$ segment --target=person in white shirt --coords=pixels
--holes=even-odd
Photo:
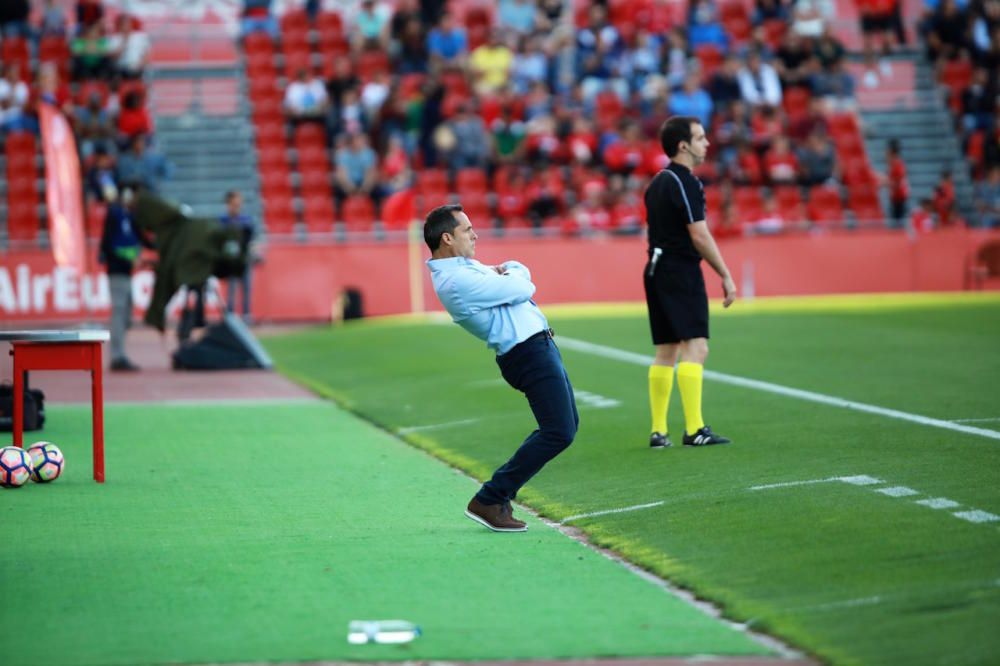
[[[782,90],[780,81],[776,71],[771,65],[763,60],[761,54],[752,50],[745,65],[738,74],[738,79],[743,100],[752,107],[765,106],[779,107],[782,100]]]
[[[323,121],[329,104],[329,98],[323,81],[314,75],[311,79],[306,69],[300,69],[295,80],[290,83],[286,89],[284,100],[285,114],[293,121],[315,120]]]
[[[119,14],[116,25],[117,31],[109,39],[109,50],[113,57],[116,71],[123,76],[130,79],[140,78],[148,61],[151,48],[151,43],[146,33],[134,29],[132,17],[126,14]]]

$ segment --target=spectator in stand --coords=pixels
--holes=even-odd
[[[7,101],[9,110],[25,114],[30,101],[31,93],[29,86],[21,78],[21,68],[19,62],[9,62],[3,68],[3,77],[0,81],[0,102]]]
[[[42,12],[42,16],[39,28],[41,37],[65,37],[66,33],[66,21],[64,9],[61,5],[57,4],[56,0],[45,0],[45,4]]]
[[[241,37],[245,37],[250,33],[260,31],[265,32],[274,40],[278,40],[280,33],[279,25],[271,10],[272,0],[243,0],[243,6],[241,18]]]
[[[390,141],[393,137],[398,137],[405,142],[407,129],[407,114],[406,101],[402,98],[398,84],[390,88],[388,95],[373,118],[371,132],[371,136],[376,152],[383,153],[388,149]]]
[[[573,233],[578,232],[589,235],[604,234],[611,230],[611,215],[605,199],[606,185],[596,180],[592,180],[583,185],[581,201],[571,211],[572,223],[563,230]]]
[[[753,108],[764,106],[776,107],[780,106],[782,99],[782,91],[780,79],[773,66],[765,62],[760,51],[755,50],[750,52],[746,64],[739,70],[739,80],[743,101]]]
[[[813,133],[819,131],[825,136],[829,133],[829,126],[824,108],[824,103],[821,99],[814,97],[809,99],[809,104],[806,112],[790,120],[787,134],[794,143],[806,143]]]
[[[344,95],[345,91],[359,89],[361,83],[358,77],[354,74],[350,57],[346,55],[336,56],[333,65],[333,73],[326,83],[326,87],[329,104],[328,126],[332,137],[345,131],[341,121]]]
[[[739,141],[736,145],[736,155],[730,167],[730,172],[733,182],[739,185],[761,186],[764,181],[764,172],[759,155],[748,141]]]
[[[598,152],[598,137],[594,123],[589,117],[582,114],[577,114],[573,121],[572,130],[566,140],[571,163],[575,165],[590,166],[595,162]]]
[[[811,41],[790,30],[785,33],[781,44],[777,50],[774,62],[774,66],[784,89],[796,86],[809,88],[811,79],[816,70],[817,64],[815,59]]]
[[[110,203],[118,199],[118,184],[114,156],[103,146],[98,146],[94,151],[92,164],[86,170],[84,177],[85,196],[88,201],[96,201],[104,203]]]
[[[358,52],[366,48],[375,48],[388,51],[389,42],[390,10],[382,4],[376,5],[374,0],[362,0],[360,7],[353,18],[353,26],[347,29],[352,36],[353,49]]]
[[[492,160],[495,165],[514,165],[519,164],[522,158],[526,128],[523,122],[514,118],[511,107],[506,104],[501,110],[501,115],[493,122],[491,127],[493,151]]]
[[[423,25],[417,0],[398,0],[392,13],[389,26],[390,48],[390,54],[395,57],[398,53],[402,43],[404,34],[410,21],[416,20],[421,28],[421,34],[423,34]]]
[[[956,222],[956,196],[952,172],[950,168],[943,170],[939,181],[934,190],[933,203],[938,221],[941,227],[950,226]]]
[[[604,148],[602,160],[610,173],[625,176],[637,175],[644,166],[645,144],[640,127],[636,122],[628,120],[622,120],[620,138]]]
[[[976,184],[974,188],[974,207],[978,218],[977,222],[979,226],[990,228],[1000,227],[1000,165],[995,165],[988,172],[986,178]]]
[[[907,204],[910,193],[910,189],[908,181],[906,164],[901,155],[901,145],[899,139],[891,139],[888,143],[886,149],[886,161],[888,173],[886,180],[889,190],[890,214],[890,222],[893,227],[899,228],[904,227],[907,213]]]
[[[728,50],[728,37],[719,19],[718,12],[714,0],[692,0],[689,6],[688,17],[688,39],[691,49],[696,51],[701,45],[712,45],[724,52]]]
[[[120,14],[117,18],[116,25],[117,31],[109,40],[108,45],[109,51],[113,59],[113,68],[116,73],[126,79],[140,79],[148,62],[151,48],[151,42],[145,32],[135,30],[133,17],[126,14]]]
[[[799,180],[799,163],[795,154],[791,151],[788,139],[783,134],[775,137],[770,148],[766,152],[764,156],[764,168],[767,179],[771,185],[793,185]]]
[[[912,229],[922,233],[932,232],[936,226],[936,222],[934,218],[934,212],[933,200],[930,198],[923,198],[916,209],[913,213],[910,221]]]
[[[58,109],[68,118],[72,118],[74,111],[71,91],[68,83],[60,79],[58,66],[53,62],[42,62],[38,69],[37,78],[33,91],[35,106],[39,102],[44,102],[50,104]],[[29,100],[29,106],[26,110],[26,118],[37,127],[36,109]]]
[[[390,83],[389,74],[384,71],[378,71],[366,82],[362,86],[360,94],[360,102],[364,110],[366,127],[374,126],[378,118],[379,112],[390,95]]]
[[[224,226],[237,228],[242,232],[241,243],[241,248],[248,259],[244,272],[241,276],[228,278],[227,307],[229,312],[236,312],[236,295],[239,290],[241,297],[241,305],[240,312],[244,320],[249,321],[251,314],[251,302],[252,268],[256,254],[255,242],[256,228],[253,219],[242,211],[243,201],[242,194],[236,190],[231,190],[225,193],[224,201],[226,208],[225,214],[221,216],[219,221]]]
[[[377,205],[381,197],[379,186],[378,157],[374,150],[370,147],[367,135],[360,131],[348,132],[345,145],[336,151],[335,190],[338,202],[342,203],[346,197],[358,194],[369,195]]]
[[[775,20],[788,21],[790,12],[789,3],[784,0],[755,0],[754,6],[754,10],[751,15],[752,26],[759,27],[768,21]]]
[[[633,92],[642,90],[647,80],[651,76],[660,74],[664,41],[661,37],[639,26],[636,33],[633,47],[627,51],[625,60],[630,88]]]
[[[321,78],[315,75],[311,76],[307,70],[303,68],[297,71],[296,79],[289,84],[286,89],[283,104],[286,116],[292,123],[309,122],[324,122],[329,110],[329,98],[324,84]]]
[[[900,0],[856,0],[859,9],[860,23],[864,43],[863,48],[866,54],[873,55],[877,49],[883,56],[887,56],[891,53],[895,40],[895,28],[894,19]],[[883,76],[891,76],[891,68],[887,60],[883,60],[879,65]]]
[[[545,34],[549,34],[556,30],[560,25],[564,9],[565,0],[536,0],[536,4],[538,11],[536,17],[536,27],[538,31]]]
[[[426,73],[428,69],[430,58],[426,45],[427,41],[423,25],[419,19],[413,18],[405,25],[396,44],[394,72],[401,76],[409,74],[419,74]]]
[[[537,11],[534,0],[499,0],[496,22],[501,28],[511,31],[520,36],[528,36],[534,31]]]
[[[145,137],[153,133],[153,126],[151,118],[145,106],[143,93],[139,90],[133,89],[125,93],[118,115],[118,143],[120,148],[124,149],[132,143],[135,137]]]
[[[989,72],[982,68],[978,67],[974,70],[972,84],[961,92],[961,100],[963,128],[965,132],[973,132],[977,130],[989,130],[996,106],[996,101],[1000,92],[997,88],[991,85]]]
[[[109,38],[105,35],[103,23],[96,23],[89,26],[70,41],[70,51],[72,55],[72,74],[74,79],[79,80],[96,78],[101,79],[109,78],[112,72],[111,47]]]
[[[959,51],[968,47],[967,36],[968,22],[966,14],[960,10],[955,0],[941,0],[937,8],[930,17],[926,28],[925,41],[929,58],[932,62],[936,62],[940,59],[954,57]]]
[[[452,13],[446,11],[441,17],[438,23],[429,33],[427,39],[427,48],[433,63],[439,64],[450,64],[463,65],[468,54],[468,46],[465,28],[456,24]]]
[[[810,84],[814,97],[822,99],[827,111],[846,111],[853,110],[855,106],[855,82],[853,77],[844,67],[844,57],[846,52],[843,46],[832,34],[828,26],[815,45],[815,51],[819,65],[813,76]]]
[[[578,79],[582,74],[584,63],[591,59],[593,55],[617,54],[621,48],[621,38],[616,28],[608,21],[607,10],[603,5],[595,3],[588,8],[588,24],[576,31],[576,67]]]
[[[670,102],[670,111],[671,115],[695,117],[704,128],[708,129],[711,123],[713,110],[713,103],[711,97],[701,86],[701,75],[697,72],[691,72],[686,79],[682,89],[672,94]]]
[[[136,135],[132,137],[129,149],[119,154],[117,162],[117,181],[122,186],[129,186],[140,185],[154,193],[158,192],[162,181],[171,177],[172,171],[172,166],[162,154],[147,145],[148,138],[144,135]]]
[[[414,174],[410,163],[410,159],[401,134],[394,134],[389,136],[385,153],[381,161],[382,182],[385,187],[386,195],[412,187],[414,179]]]
[[[463,102],[458,107],[454,116],[446,123],[453,134],[455,139],[455,146],[447,155],[446,159],[451,169],[456,170],[473,167],[484,168],[488,165],[492,147],[490,141],[490,136],[481,118],[472,111],[471,102]]]
[[[745,106],[741,100],[737,100],[716,114],[713,120],[712,131],[710,136],[713,149],[720,164],[731,165],[736,158],[738,144],[749,142],[750,134],[749,117]]]
[[[489,40],[472,51],[469,60],[469,65],[473,78],[475,91],[480,95],[494,93],[503,88],[509,82],[510,72],[513,61],[513,52],[503,41],[503,35],[498,29],[493,29],[490,33]]]
[[[767,149],[775,138],[785,135],[785,121],[780,107],[762,106],[752,112],[750,124],[751,128],[751,141],[756,149],[763,151]]]
[[[72,119],[80,156],[85,160],[98,151],[110,152],[114,150],[115,142],[115,129],[112,116],[106,107],[100,92],[92,91],[88,96],[85,105],[77,108]]]
[[[543,46],[540,36],[523,36],[518,39],[518,45],[511,68],[511,78],[510,82],[514,92],[519,95],[525,95],[535,83],[545,83],[548,77],[549,69],[549,62]]]
[[[28,0],[4,0],[0,5],[0,33],[4,39],[16,37],[29,38],[33,35],[29,22],[30,6]]]
[[[792,24],[789,30],[803,38],[814,40],[820,37],[826,29],[828,22],[835,17],[835,8],[832,0],[796,0],[792,9]]]
[[[686,35],[683,29],[675,26],[668,34],[668,39],[666,61],[666,76],[669,89],[673,90],[681,87],[687,76],[689,59],[691,54]]]
[[[715,108],[720,111],[728,110],[732,104],[743,101],[739,78],[740,65],[739,60],[734,54],[727,54],[724,59],[722,65],[711,77],[708,89]]]
[[[761,216],[751,224],[748,230],[756,234],[770,234],[779,233],[784,230],[787,222],[777,205],[776,199],[772,193],[766,192],[763,196],[763,208],[761,212]]]
[[[76,25],[76,34],[80,34],[84,32],[93,25],[101,23],[104,18],[104,9],[102,0],[78,0],[75,7]]]
[[[810,135],[804,146],[797,151],[797,155],[801,184],[808,187],[827,184],[834,182],[838,171],[838,166],[835,149],[826,132],[821,129],[816,129]]]

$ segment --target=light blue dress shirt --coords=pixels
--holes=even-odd
[[[516,261],[504,262],[505,272],[502,276],[476,260],[463,257],[427,260],[434,289],[439,299],[454,321],[476,337],[482,340],[499,355],[507,352],[517,344],[549,327],[545,316],[531,299],[536,289],[528,268]]]

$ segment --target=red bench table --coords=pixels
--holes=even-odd
[[[102,484],[105,480],[104,461],[102,343],[109,340],[109,332],[104,330],[39,330],[35,331],[0,331],[0,342],[9,342],[11,346],[10,354],[13,358],[13,446],[22,447],[23,437],[23,397],[25,372],[38,370],[89,370],[91,374],[93,473],[94,480]]]

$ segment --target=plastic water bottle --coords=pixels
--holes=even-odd
[[[409,642],[421,635],[420,627],[411,622],[403,620],[354,620],[349,623],[348,642],[352,644],[365,644],[369,643],[388,644],[396,644]]]

